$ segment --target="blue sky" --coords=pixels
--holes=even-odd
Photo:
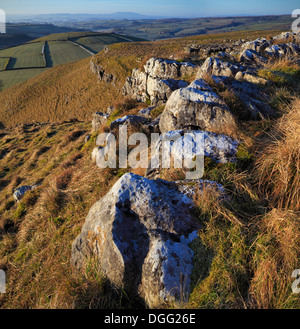
[[[61,0],[0,0],[0,9],[5,10],[8,15],[21,14],[31,15],[49,13],[110,13],[123,11],[124,12],[136,12],[142,14],[178,17],[195,17],[245,14],[250,15],[277,14],[291,14],[294,9],[300,8],[300,0],[252,0],[248,1],[234,0],[156,0]]]

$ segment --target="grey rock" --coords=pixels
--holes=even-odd
[[[109,116],[109,114],[107,113],[97,112],[93,114],[92,125],[93,130],[96,131],[100,129],[100,127],[106,123]]]
[[[92,207],[89,212],[81,232],[72,245],[71,263],[78,269],[84,269],[90,256],[95,256],[100,268],[110,281],[126,290],[140,295],[150,307],[158,307],[165,302],[173,300],[180,296],[180,292],[186,295],[189,293],[190,276],[193,266],[193,252],[188,246],[191,241],[197,237],[197,231],[200,227],[200,223],[194,216],[195,207],[192,200],[178,189],[177,184],[160,180],[150,180],[134,174],[125,174],[112,188],[109,192]],[[182,286],[182,279],[187,285]]]
[[[27,186],[22,186],[15,189],[13,194],[15,201],[19,201],[23,198],[26,193],[26,192],[31,191],[37,188],[39,186],[35,185],[29,185]]]
[[[225,62],[218,58],[212,57],[210,57],[206,59],[206,60],[198,71],[196,77],[198,79],[204,78],[207,76],[223,76],[227,77],[234,78],[237,72],[245,69],[239,65],[235,65],[228,62]]]
[[[250,65],[255,64],[262,65],[266,63],[267,61],[267,59],[254,50],[249,49],[245,49],[240,55],[240,59],[239,57],[240,62],[242,62]]]
[[[111,123],[110,128],[112,130],[119,126],[120,125],[128,125],[139,126],[141,125],[149,122],[149,119],[141,116],[133,115],[128,115],[121,118],[115,120]]]
[[[265,49],[265,54],[270,57],[280,57],[285,56],[292,57],[296,57],[299,55],[300,51],[300,47],[297,45],[293,43],[289,43],[287,44],[281,44],[273,45]]]
[[[109,73],[101,66],[97,64],[92,60],[90,62],[90,69],[93,74],[97,75],[97,77],[99,81],[103,81],[107,83],[113,83],[117,80],[116,79],[113,75]]]
[[[185,128],[190,129],[206,130],[214,132],[221,132],[229,127],[234,128],[236,124],[235,120],[228,106],[227,106],[204,80],[199,79],[191,83],[188,87],[179,89],[173,92],[167,102],[164,110],[161,116],[160,123],[160,128],[161,132],[166,132]]]
[[[248,50],[253,50],[258,53],[262,53],[265,49],[271,45],[270,41],[269,41],[265,38],[258,38],[258,39],[251,41],[249,41],[243,44],[241,48],[243,50],[250,49]]]
[[[196,156],[206,156],[219,163],[235,162],[236,158],[235,156],[240,142],[226,135],[212,133],[207,131],[187,130],[177,130],[163,133],[154,146],[154,152],[146,172],[146,177],[151,178],[155,178],[159,177],[160,171],[163,167],[162,162],[163,154],[172,155],[172,161],[179,161],[180,164],[187,164],[191,161],[193,161]]]
[[[149,108],[141,109],[138,113],[138,115],[144,117],[149,118],[150,120],[151,116],[151,112],[156,108],[154,107],[147,107]]]
[[[145,102],[150,98],[148,94],[147,93],[147,82],[148,76],[145,72],[141,72],[138,68],[132,70],[132,76],[127,78],[123,88],[122,91],[123,95],[133,97],[139,101]]]
[[[150,97],[151,103],[151,104],[156,105],[160,102],[158,101],[166,102],[174,90],[185,87],[189,84],[185,81],[172,79],[164,80],[157,79],[150,76],[149,75],[147,82],[147,92]]]

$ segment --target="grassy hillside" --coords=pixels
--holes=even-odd
[[[48,124],[23,125],[1,131],[0,156],[0,267],[8,273],[7,293],[0,296],[0,308],[134,308],[143,306],[130,296],[110,285],[103,275],[93,266],[88,267],[83,275],[76,274],[70,267],[71,244],[79,233],[89,210],[127,170],[121,169],[100,169],[91,163],[91,154],[98,133],[94,133],[86,144],[85,137],[91,130],[91,122],[59,122]],[[243,143],[238,152],[238,162],[234,164],[217,164],[205,160],[205,178],[216,180],[224,186],[229,197],[228,202],[222,202],[212,191],[195,198],[203,228],[199,233],[201,238],[192,242],[195,253],[195,267],[192,278],[192,294],[188,303],[166,306],[175,308],[299,308],[300,296],[291,292],[291,274],[295,268],[299,268],[300,251],[300,226],[299,169],[299,143],[295,143],[300,133],[300,104],[299,99],[290,104],[280,101],[285,114],[279,119],[241,124],[237,134]],[[34,183],[42,184],[35,190],[27,193],[20,203],[14,204],[12,190],[18,186]],[[177,180],[176,174],[164,172],[163,179]],[[137,110],[126,111],[121,103],[118,108],[125,114],[133,113]],[[210,264],[209,274],[202,270]]]
[[[0,50],[0,90],[4,90],[27,80],[46,70],[37,70],[41,68],[51,68],[58,65],[86,58],[102,50],[105,46],[110,44],[131,41],[130,37],[120,36],[113,34],[109,34],[86,32],[71,32],[69,33],[55,34],[40,38],[26,44],[2,50]],[[24,68],[24,72],[19,70]],[[136,38],[131,39],[136,41]]]
[[[48,122],[77,118],[85,121],[93,113],[100,110],[104,110],[109,106],[116,104],[122,100],[121,90],[127,77],[130,76],[133,68],[142,66],[145,61],[153,56],[168,58],[172,56],[178,57],[185,56],[185,48],[193,43],[212,44],[221,43],[226,39],[238,40],[246,35],[242,32],[197,36],[192,37],[157,41],[153,42],[142,42],[122,43],[110,45],[108,52],[102,52],[95,56],[95,61],[100,63],[110,73],[117,78],[115,85],[109,85],[102,81],[98,82],[96,76],[91,73],[89,66],[90,58],[56,67],[24,83],[0,93],[0,115],[2,124],[8,127],[21,123]],[[255,31],[247,34],[247,38],[256,38],[260,36],[278,34],[274,31],[266,32]]]

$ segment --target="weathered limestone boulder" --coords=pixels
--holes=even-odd
[[[196,66],[190,63],[184,63],[186,62],[181,63],[176,61],[158,58],[153,57],[148,60],[144,67],[146,73],[150,76],[154,78],[163,79],[179,79],[185,75],[196,73]]]
[[[144,109],[141,109],[137,114],[140,116],[145,117],[150,119],[151,117],[151,113],[155,108],[153,105],[152,107],[148,107]]]
[[[258,38],[258,39],[251,41],[249,41],[243,44],[241,48],[243,50],[249,49],[250,50],[254,50],[255,52],[262,53],[265,49],[271,45],[270,41],[269,41],[265,38]]]
[[[150,307],[158,307],[163,303],[180,296],[180,292],[188,295],[191,274],[193,266],[193,253],[188,244],[197,237],[197,231],[200,227],[200,223],[195,217],[193,200],[179,190],[175,183],[158,180],[149,180],[143,177],[130,173],[124,175],[120,179],[105,196],[96,203],[90,210],[80,234],[73,243],[72,250],[71,263],[78,269],[85,269],[86,263],[91,256],[95,257],[100,268],[110,281],[132,293],[138,293]]]
[[[215,76],[223,76],[227,77],[234,78],[237,72],[243,70],[242,66],[235,65],[228,62],[225,62],[218,58],[212,57],[210,57],[206,59],[206,60],[198,71],[197,74],[196,78],[199,79],[214,75]]]
[[[114,83],[116,79],[113,75],[109,73],[101,66],[97,64],[92,60],[90,62],[90,69],[93,74],[97,75],[99,81],[104,81],[107,83]]]
[[[173,92],[167,102],[164,110],[161,116],[160,123],[160,128],[161,132],[165,132],[187,128],[188,129],[208,130],[214,132],[223,132],[228,128],[236,127],[236,122],[229,108],[203,79],[193,81],[188,87],[179,89]]]
[[[26,192],[31,191],[37,188],[39,186],[35,185],[29,185],[27,186],[22,186],[15,189],[13,194],[15,201],[19,201],[23,198],[26,193]]]
[[[121,118],[117,119],[112,122],[111,121],[110,129],[112,130],[116,128],[121,125],[131,125],[139,127],[141,125],[149,122],[149,119],[141,116],[135,115],[128,115]]]
[[[189,84],[185,81],[179,80],[170,79],[164,80],[157,79],[150,76],[149,75],[147,82],[147,92],[150,97],[151,103],[151,104],[155,105],[162,101],[163,103],[166,102],[174,90],[185,87]]]
[[[100,129],[100,127],[106,123],[109,116],[109,114],[107,113],[97,112],[93,114],[92,125],[93,130],[96,131]]]
[[[273,41],[286,42],[299,42],[300,40],[300,34],[295,34],[291,32],[282,32],[281,34],[273,37]]]
[[[235,62],[235,59],[233,55],[227,52],[226,52],[222,51],[224,52],[219,52],[216,56],[216,57],[225,61]]]
[[[154,152],[152,153],[152,157],[146,172],[146,177],[151,178],[158,178],[162,168],[164,168],[163,162],[163,158],[167,156],[165,159],[170,159],[170,164],[175,163],[180,164],[180,167],[193,162],[196,156],[205,156],[210,158],[219,163],[235,162],[237,149],[240,142],[226,135],[212,133],[207,131],[187,130],[175,130],[177,131],[172,131],[161,134],[154,147]],[[172,159],[168,158],[171,156]]]
[[[293,43],[289,43],[287,44],[279,44],[273,45],[265,49],[265,54],[270,57],[279,57],[283,56],[296,57],[300,52],[300,47],[297,45]]]
[[[191,76],[191,75],[196,73],[196,66],[190,63],[180,63],[175,61],[157,58],[150,58],[145,65],[145,72],[143,72],[138,69],[133,69],[131,77],[128,77],[122,91],[124,96],[131,96],[139,101],[146,102],[150,100],[152,105],[156,105],[160,103],[165,103],[174,90],[187,86],[186,82],[182,80],[177,80],[181,77]]]
[[[254,50],[249,49],[245,49],[240,55],[240,59],[239,57],[240,62],[250,65],[254,64],[258,65],[262,65],[266,63],[267,61],[267,59]]]
[[[273,116],[277,113],[268,105],[269,100],[269,96],[263,92],[263,90],[254,84],[247,81],[243,81],[229,79],[222,77],[213,77],[214,82],[220,84],[225,88],[235,93],[240,100],[243,105],[241,109],[240,117],[243,119],[251,119],[256,120]]]
[[[165,79],[179,79],[180,77],[180,65],[181,64],[176,61],[169,60],[158,58],[153,57],[148,60],[144,67],[145,73],[154,78]]]
[[[265,85],[269,83],[269,80],[262,78],[252,74],[246,73],[244,73],[240,71],[236,74],[235,79],[241,81],[246,81],[251,83]]]
[[[147,83],[148,75],[144,72],[140,71],[139,69],[135,68],[132,72],[132,76],[127,78],[122,91],[123,95],[133,97],[139,101],[146,102],[148,98],[149,100],[149,96],[147,93]]]

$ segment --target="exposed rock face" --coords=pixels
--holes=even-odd
[[[187,87],[179,89],[172,93],[161,116],[160,123],[160,128],[161,132],[165,132],[187,128],[188,129],[208,130],[214,132],[219,132],[230,126],[235,127],[235,120],[228,107],[219,97],[205,81],[200,79],[193,82]]]
[[[191,74],[196,73],[196,66],[190,63],[182,63],[175,61],[153,57],[147,61],[144,67],[146,73],[150,76],[154,78],[163,79],[179,79],[186,74]]]
[[[147,107],[149,108],[141,109],[138,113],[138,115],[141,116],[145,117],[150,119],[151,117],[151,112],[156,108],[154,107]]]
[[[14,190],[13,196],[14,196],[15,201],[19,201],[23,198],[26,193],[26,192],[31,191],[37,188],[37,185],[30,185],[28,186],[22,186]]]
[[[107,122],[107,117],[108,119],[109,115],[108,113],[97,112],[93,114],[92,125],[93,130],[95,131],[99,130],[101,126]]]
[[[225,62],[218,58],[212,57],[210,57],[206,59],[206,60],[198,71],[197,74],[196,78],[199,79],[214,75],[215,76],[223,76],[227,77],[234,78],[237,72],[243,70],[242,66],[235,65],[228,62]]]
[[[144,65],[145,73],[135,68],[132,72],[132,76],[127,78],[122,91],[124,95],[133,97],[140,101],[146,102],[150,100],[152,105],[155,105],[166,102],[169,97],[174,90],[184,87],[188,85],[185,81],[177,79],[185,76],[190,75],[196,72],[196,68],[193,64],[187,63],[181,63],[174,61],[156,58],[152,58]]]
[[[244,105],[244,109],[240,109],[243,111],[247,111],[247,116],[246,113],[240,116],[243,119],[251,119],[255,120],[275,115],[275,111],[268,105],[269,97],[263,92],[261,88],[252,83],[245,81],[241,81],[218,77],[213,77],[215,83],[221,84],[225,88],[234,92]]]
[[[112,130],[121,125],[128,125],[139,126],[141,125],[149,122],[149,119],[146,118],[141,116],[133,115],[128,115],[121,118],[115,120],[111,123],[110,128]]]
[[[147,93],[147,83],[148,75],[144,72],[143,72],[136,68],[137,69],[133,69],[131,77],[128,77],[126,81],[122,91],[123,95],[133,97],[139,101],[146,102],[148,98],[149,100],[149,96]]]
[[[181,289],[186,295],[189,290],[190,276],[192,269],[193,252],[188,245],[197,235],[197,230],[201,227],[198,221],[194,216],[194,207],[192,199],[179,190],[176,184],[160,180],[153,181],[134,174],[125,174],[112,188],[109,192],[92,207],[87,217],[81,233],[73,243],[71,262],[79,269],[84,267],[89,256],[94,255],[97,259],[101,268],[110,280],[118,286],[142,296],[150,307],[156,307],[178,295]],[[186,283],[185,287],[181,284],[182,280]]]
[[[151,178],[155,178],[159,177],[160,171],[162,168],[162,158],[165,151],[173,157],[172,161],[179,161],[179,163],[183,163],[183,161],[192,161],[197,156],[202,156],[204,155],[220,163],[233,162],[237,159],[235,156],[238,148],[239,142],[232,138],[224,135],[203,131],[191,130],[193,131],[183,130],[178,130],[165,133],[164,132],[156,142],[149,167],[147,168],[146,177]]]
[[[281,34],[272,38],[274,42],[275,41],[281,41],[285,42],[287,41],[294,42],[300,42],[300,34],[295,34],[291,32],[282,32]]]
[[[90,63],[90,68],[92,72],[92,73],[97,75],[99,81],[104,81],[107,83],[114,83],[116,79],[112,74],[108,73],[107,73],[105,69],[99,65],[93,62],[93,60],[91,60]]]
[[[260,84],[265,85],[269,83],[270,82],[266,79],[256,76],[252,74],[244,73],[240,71],[236,74],[235,79],[241,81],[245,81],[256,84]]]
[[[187,82],[180,80],[169,79],[167,80],[160,80],[149,76],[147,82],[147,93],[149,96],[152,104],[154,105],[159,103],[159,101],[165,102],[169,98],[173,91],[179,88],[187,87],[188,83]]]
[[[240,61],[247,64],[251,65],[253,64],[262,65],[266,63],[267,61],[267,59],[254,50],[249,49],[245,49],[240,55]]]
[[[288,56],[292,57],[297,56],[300,52],[300,47],[293,43],[289,43],[287,44],[283,44],[273,45],[267,48],[266,47],[265,53],[270,57],[275,57]]]
[[[247,49],[254,50],[255,52],[262,53],[266,48],[270,46],[270,42],[265,38],[259,38],[255,40],[247,42],[242,45],[242,50]]]

